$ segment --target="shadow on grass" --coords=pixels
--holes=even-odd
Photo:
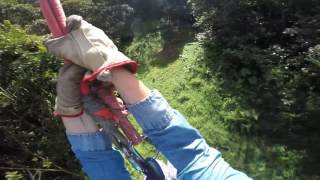
[[[182,28],[182,27],[177,30],[160,30],[160,38],[162,39],[158,40],[163,42],[157,42],[161,44],[159,48],[154,52],[150,53],[150,49],[154,48],[152,46],[154,42],[148,42],[144,43],[142,48],[135,49],[134,53],[138,54],[136,60],[139,65],[139,74],[144,74],[149,72],[149,67],[157,67],[164,68],[178,59],[183,50],[184,46],[188,43],[194,41],[194,36],[195,32],[190,25],[187,29],[187,27]],[[139,35],[142,37],[142,41],[146,41],[145,37],[149,34]],[[149,38],[154,38],[153,36]],[[146,58],[146,54],[148,54],[147,56]]]
[[[155,59],[150,64],[151,66],[164,67],[178,59],[180,54],[181,54],[184,46],[186,44],[193,41],[195,32],[192,26],[186,25],[187,26],[180,27],[177,29],[169,29],[161,31],[161,36],[164,41],[162,49],[156,54]]]

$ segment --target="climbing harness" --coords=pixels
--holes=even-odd
[[[148,138],[142,137],[128,120],[128,113],[120,97],[104,93],[106,91],[99,91],[99,88],[97,91],[97,96],[106,104],[113,104],[114,106],[112,112],[114,118],[112,118],[113,130],[110,135],[114,146],[118,149],[133,166],[137,170],[145,174],[147,180],[165,180],[164,174],[159,164],[156,159],[157,155],[154,157],[143,158],[135,148],[135,145],[139,144]],[[39,0],[42,13],[45,18],[46,18],[49,29],[54,37],[57,38],[62,36],[66,34],[66,17],[61,4],[59,0]],[[80,86],[82,87],[85,86],[84,83],[90,83],[87,81],[82,81]],[[64,60],[64,64],[73,63],[69,60]]]

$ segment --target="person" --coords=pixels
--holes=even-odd
[[[144,134],[148,136],[152,143],[168,160],[176,169],[178,179],[187,180],[233,179],[242,180],[251,179],[245,174],[232,168],[222,157],[219,151],[209,146],[201,135],[198,130],[191,126],[187,121],[183,115],[171,107],[159,91],[147,88],[135,75],[137,68],[136,63],[120,52],[111,40],[105,35],[103,31],[97,28],[85,21],[79,16],[74,15],[67,18],[67,25],[69,33],[62,37],[48,40],[45,43],[49,52],[59,57],[72,60],[73,64],[66,64],[60,69],[57,87],[57,99],[55,108],[55,112],[61,116],[66,130],[67,137],[72,147],[72,149],[87,175],[93,180],[108,179],[126,180],[131,178],[127,170],[124,165],[124,161],[120,153],[112,148],[110,138],[100,131],[94,120],[97,116],[93,113],[89,114],[83,107],[81,100],[81,95],[79,90],[81,78],[86,70],[93,72],[88,79],[90,80],[97,79],[110,82],[113,84],[127,105],[129,110],[135,118],[143,130]]]

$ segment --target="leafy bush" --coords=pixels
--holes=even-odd
[[[130,42],[133,37],[133,34],[131,30],[131,23],[133,16],[133,8],[128,5],[128,1],[96,1],[74,0],[63,0],[63,5],[66,15],[77,14],[83,16],[85,20],[98,27],[104,30],[117,44],[117,45],[121,46],[125,43]]]
[[[23,26],[32,24],[33,21],[40,18],[41,17],[40,12],[40,10],[32,5],[33,4],[28,4],[20,3],[14,0],[8,0],[4,1],[0,1],[0,8],[1,9],[0,14],[0,22],[4,21],[5,20],[10,20],[12,23],[21,25]]]
[[[308,155],[303,162],[300,170],[311,175],[318,175],[317,168],[311,167],[319,167],[319,163],[315,163],[314,159],[318,158],[319,145],[313,143],[307,146],[301,145],[318,141],[320,137],[320,125],[318,120],[320,113],[320,73],[319,69],[320,19],[320,1],[314,0],[301,1],[297,0],[288,1],[262,0],[232,0],[228,1],[218,0],[189,0],[196,20],[196,24],[201,30],[197,37],[203,42],[206,48],[206,57],[204,61],[214,74],[219,76],[221,85],[225,93],[239,97],[242,101],[244,106],[249,105],[257,113],[248,120],[231,121],[227,123],[231,129],[240,131],[242,126],[247,126],[251,127],[249,134],[256,133],[261,135],[271,143],[279,143],[293,149],[306,151]]]
[[[25,176],[31,176],[51,179],[57,176],[62,176],[69,179],[73,176],[79,176],[71,173],[80,170],[70,153],[61,124],[57,124],[52,118],[52,108],[54,104],[55,94],[55,83],[56,73],[60,65],[61,61],[48,55],[42,44],[42,37],[28,35],[18,26],[12,25],[7,20],[5,23],[0,25],[0,122],[1,124],[0,129],[2,140],[0,143],[1,154],[0,161],[0,166],[8,168],[8,170],[16,170],[18,171],[7,172],[5,177],[10,178]],[[4,177],[5,169],[1,168],[0,176]],[[54,169],[55,173],[50,173],[45,169]],[[62,153],[61,149],[66,149]]]
[[[130,24],[131,26],[133,12],[133,8],[128,5],[128,1],[96,1],[88,0],[90,1],[82,0],[63,0],[62,3],[64,9],[67,16],[74,14],[77,14],[83,16],[85,20],[104,30],[107,34],[111,36],[113,40],[117,42],[121,47],[122,43],[128,43],[133,37]],[[49,32],[43,20],[42,14],[40,12],[40,8],[36,7],[36,1],[32,0],[7,0],[0,3],[0,22],[8,20],[14,24],[18,24],[22,26],[28,25],[28,32],[40,35],[42,35]]]
[[[193,0],[188,1],[192,7],[198,25],[202,30],[208,51],[208,57],[219,55],[219,58],[212,59],[207,64],[219,73],[227,88],[234,92],[239,96],[244,95],[249,103],[259,112],[259,130],[265,133],[285,133],[296,130],[291,128],[292,122],[299,123],[312,123],[316,120],[313,112],[304,105],[310,101],[316,101],[319,97],[319,70],[315,63],[311,63],[308,59],[313,48],[320,43],[319,33],[320,23],[320,15],[318,14],[320,7],[320,2],[312,0],[304,1],[274,1],[232,0],[227,2],[220,0],[207,0],[203,1]],[[219,48],[220,50],[211,55],[214,48]],[[313,110],[319,108],[319,104],[314,104]],[[266,121],[271,124],[265,126]]]
[[[33,21],[31,25],[26,26],[27,32],[31,34],[40,35],[44,35],[49,34],[49,29],[47,25],[47,22],[43,19],[38,19],[34,21]]]

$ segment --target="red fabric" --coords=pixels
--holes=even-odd
[[[85,76],[84,76],[81,81],[80,86],[80,92],[81,96],[86,96],[90,95],[90,82],[85,80]]]
[[[115,119],[112,113],[109,109],[105,108],[103,109],[101,109],[101,110],[94,113],[95,115],[101,117],[106,120],[110,120],[114,122],[115,122]]]

